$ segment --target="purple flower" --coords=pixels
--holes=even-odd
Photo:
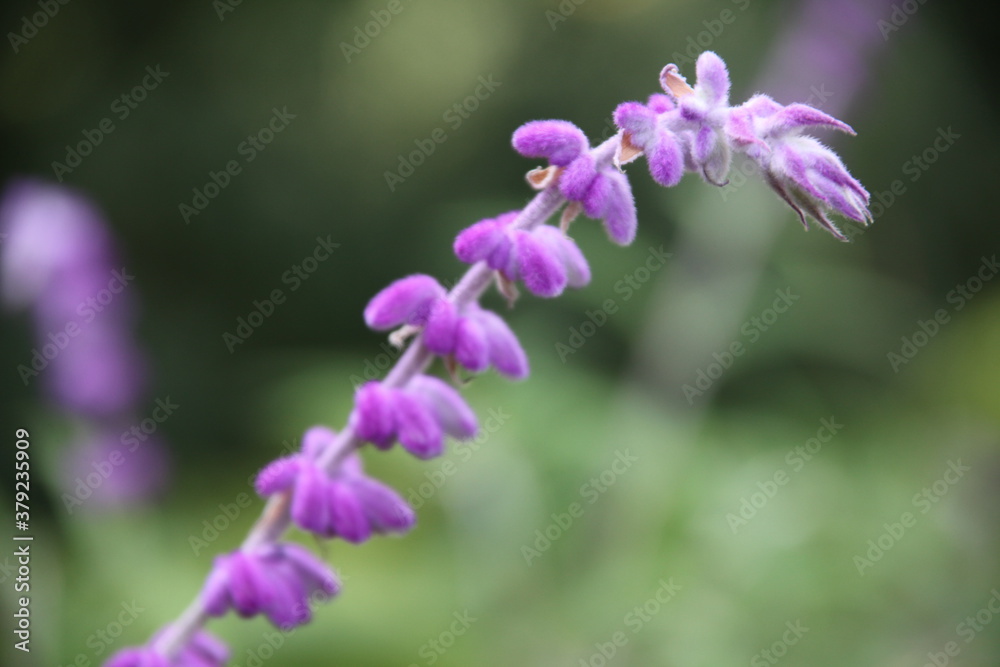
[[[425,345],[431,352],[455,360],[474,373],[484,371],[491,365],[512,378],[520,379],[528,375],[527,358],[513,333],[501,318],[473,303],[459,309],[446,298],[444,289],[429,275],[413,275],[391,284],[372,299],[365,311],[366,321],[374,328],[387,328],[403,325],[423,328]],[[589,270],[578,248],[564,234],[552,227],[545,227],[532,233],[514,232],[513,241],[502,233],[496,237],[499,247],[492,248],[480,242],[479,248],[491,251],[487,255],[507,257],[508,268],[501,273],[509,277],[523,276],[531,291],[548,295],[568,284],[580,285],[589,280]],[[368,439],[379,446],[388,446],[394,435],[390,415],[382,411],[389,401],[379,398],[381,389],[373,389],[359,395],[359,409],[367,415]],[[488,232],[494,228],[480,224],[480,228],[472,228],[472,235],[488,241]]]
[[[588,284],[591,276],[589,266],[575,242],[563,232],[549,225],[541,225],[532,230],[510,229],[518,214],[515,210],[493,218],[482,220],[462,231],[455,240],[454,249],[458,259],[468,263],[484,261],[510,282],[523,281],[527,289],[537,296],[550,298],[560,295],[567,286],[578,288]]]
[[[301,546],[289,543],[267,545],[248,551],[239,550],[230,554],[216,557],[212,570],[202,591],[202,601],[205,611],[211,616],[221,616],[231,607],[242,617],[250,617],[260,613],[266,615],[276,627],[284,630],[308,622],[312,615],[311,603],[318,598],[326,600],[340,592],[340,583],[333,572]]]
[[[551,164],[547,169],[529,175],[532,183],[543,188],[557,181],[560,193],[568,200],[580,204],[589,217],[602,220],[610,239],[618,244],[627,245],[635,238],[636,214],[629,182],[614,165],[605,165],[599,168],[589,150],[589,143],[581,130],[568,121],[545,120],[529,122],[515,131],[512,142],[515,149],[525,157],[546,157]]]
[[[710,183],[723,186],[733,150],[744,152],[761,167],[767,183],[796,211],[805,226],[809,216],[841,240],[847,240],[827,215],[831,210],[866,226],[871,220],[868,192],[849,173],[836,154],[813,137],[802,134],[808,128],[833,129],[855,134],[848,125],[806,104],[781,105],[765,95],[756,95],[739,107],[729,107],[730,80],[724,62],[713,52],[704,52],[696,61],[697,83],[692,89],[680,74],[676,65],[668,65],[661,73],[661,84],[669,96],[653,95],[647,104],[628,102],[618,106],[614,115],[621,139],[613,162],[621,166],[644,154],[654,180],[667,187],[678,183],[685,169],[697,171]],[[602,183],[599,178],[592,183],[583,202],[589,216],[594,214],[593,197],[601,198]],[[631,220],[620,223],[620,234],[626,235],[632,224]],[[616,219],[607,212],[601,212],[608,226]],[[568,172],[583,163],[580,157],[565,170]]]
[[[229,652],[223,643],[205,631],[197,631],[188,643],[172,661],[155,649],[156,636],[147,647],[127,648],[116,653],[105,663],[105,667],[222,667],[229,661]]]
[[[431,351],[439,355],[453,358],[464,367],[473,372],[482,372],[492,365],[501,373],[513,379],[524,379],[529,373],[528,360],[516,337],[502,318],[490,311],[473,304],[466,306],[460,315],[449,301],[442,300],[431,314],[423,338],[425,346]]]
[[[0,266],[2,270],[3,297],[7,304],[18,306],[34,305],[58,295],[52,293],[65,288],[71,288],[81,273],[89,273],[95,267],[112,266],[114,255],[111,239],[98,211],[90,202],[68,189],[32,180],[25,179],[12,182],[5,190],[0,208],[0,231],[8,236],[0,248]],[[72,308],[76,307],[80,301],[73,301]]]
[[[355,401],[355,408],[351,415],[350,423],[358,437],[373,443],[379,448],[388,449],[397,438],[403,447],[419,458],[424,459],[436,457],[442,453],[445,433],[457,439],[468,439],[476,434],[478,427],[475,415],[456,391],[440,379],[422,375],[414,378],[403,389],[389,388],[377,382],[370,382],[359,388]]]
[[[803,104],[781,105],[765,95],[756,95],[741,106],[734,109],[727,127],[727,132],[735,145],[740,147],[761,169],[769,186],[793,208],[808,229],[807,215],[840,240],[848,240],[829,218],[826,212],[834,211],[863,225],[869,224],[872,219],[868,206],[869,194],[857,180],[852,177],[838,156],[815,138],[802,133],[804,129],[815,127],[834,129],[854,135],[850,126],[814,108]]]
[[[266,497],[282,491],[292,490],[291,516],[294,522],[303,529],[324,537],[340,537],[352,543],[359,543],[368,539],[372,533],[405,532],[415,524],[415,515],[406,502],[388,487],[366,476],[363,471],[360,458],[355,452],[349,455],[334,473],[328,473],[317,465],[316,461],[322,451],[335,437],[334,432],[324,427],[312,427],[303,438],[303,452],[277,460],[263,469],[256,480],[256,488],[259,494]]]
[[[728,100],[730,85],[729,76],[725,64],[719,56],[712,52],[703,52],[696,61],[696,84],[692,89],[679,73],[676,65],[668,65],[661,73],[661,83],[665,91],[677,100],[677,110],[673,114],[670,125],[683,141],[685,162],[688,169],[699,172],[707,182],[717,185],[724,185],[731,161],[731,149],[723,131],[729,114]]]
[[[445,289],[433,278],[427,275],[417,274],[397,280],[377,294],[369,303],[365,309],[364,316],[367,326],[377,330],[386,330],[405,324],[420,326],[424,324],[434,301],[445,296]]]
[[[671,187],[678,184],[684,172],[684,158],[681,141],[662,119],[662,115],[675,109],[674,103],[665,95],[657,94],[650,97],[648,106],[635,102],[627,102],[620,105],[614,112],[615,123],[622,131],[622,141],[615,159],[617,165],[625,164],[633,160],[641,154],[645,154],[650,172],[656,182],[666,187]]]
[[[77,335],[66,343],[42,374],[41,379],[48,393],[64,407],[75,412],[101,418],[127,413],[140,401],[146,380],[144,357],[133,342],[130,333],[104,320],[96,319],[80,329]]]
[[[558,120],[531,121],[517,129],[513,134],[512,143],[515,150],[526,157],[545,158],[553,165],[564,167],[570,164],[589,149],[589,143],[584,133],[576,126],[568,121]]]

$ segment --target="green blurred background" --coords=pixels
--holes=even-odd
[[[169,490],[153,503],[106,512],[66,513],[54,470],[71,425],[16,377],[34,342],[26,317],[7,317],[0,335],[4,425],[32,429],[34,450],[45,465],[33,477],[35,650],[29,657],[2,647],[8,665],[99,664],[110,651],[141,642],[179,612],[197,591],[215,552],[236,547],[262,504],[257,500],[196,555],[189,540],[250,488],[247,479],[315,422],[340,428],[350,409],[354,377],[380,361],[382,337],[365,330],[360,313],[369,297],[393,278],[419,271],[454,280],[463,268],[449,250],[455,232],[474,221],[522,205],[530,195],[521,176],[532,165],[509,150],[510,132],[530,118],[567,118],[598,140],[616,103],[656,91],[658,70],[700,38],[729,63],[737,102],[763,87],[787,104],[828,87],[828,103],[859,135],[827,138],[872,193],[900,192],[878,197],[877,224],[847,245],[801,225],[757,179],[720,191],[691,176],[671,192],[655,187],[641,162],[629,167],[640,215],[639,240],[626,250],[610,245],[597,224],[580,220],[572,230],[593,266],[592,285],[552,302],[524,297],[508,318],[532,359],[532,377],[515,385],[490,374],[472,382],[465,395],[485,420],[492,412],[497,428],[472,446],[451,445],[446,459],[421,464],[401,452],[365,453],[369,469],[421,504],[418,527],[407,537],[322,547],[346,580],[343,596],[290,636],[277,636],[264,621],[227,618],[209,626],[232,646],[233,664],[312,665],[857,665],[997,664],[1000,658],[997,560],[1000,299],[992,282],[959,307],[951,291],[970,280],[1000,247],[994,207],[997,91],[983,55],[992,36],[966,3],[896,3],[916,12],[890,32],[870,20],[830,37],[839,47],[818,61],[854,64],[846,79],[818,80],[788,36],[802,27],[799,1],[654,2],[649,0],[430,2],[350,2],[134,3],[72,1],[16,51],[8,42],[0,57],[0,175],[54,178],[52,164],[108,116],[116,127],[63,181],[91,196],[108,215],[142,304],[138,332],[154,373],[148,401],[168,396],[181,407],[160,427],[174,457]],[[276,287],[288,299],[232,354],[221,337]],[[188,224],[178,209],[233,159],[243,170]],[[385,175],[438,127],[448,138],[392,191]],[[294,292],[281,278],[328,236],[341,246]],[[111,108],[115,99],[141,82],[148,65],[170,74],[123,120]],[[295,118],[249,163],[239,146],[283,108]],[[904,365],[889,361],[940,308],[950,317]],[[558,351],[609,298],[615,312],[570,355]],[[18,0],[0,10],[4,34],[18,30],[38,4]],[[618,281],[647,277],[639,268],[660,247],[672,257],[626,298]],[[464,118],[447,112],[474,93],[482,78],[500,83]],[[98,638],[132,601],[143,610],[111,643]],[[913,164],[949,128],[959,137],[923,171]],[[796,453],[822,428],[824,419],[843,426],[808,459]],[[763,331],[776,290],[790,290],[798,300]],[[368,43],[355,39],[374,13],[390,19]],[[713,365],[735,341],[746,347],[723,371]],[[719,374],[701,396],[690,393],[700,372]],[[11,605],[11,579],[4,573],[4,605]],[[887,2],[874,15],[889,21],[893,8]]]

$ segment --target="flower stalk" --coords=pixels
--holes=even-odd
[[[459,367],[476,374],[491,368],[515,380],[529,375],[527,356],[501,316],[478,305],[481,296],[494,284],[512,306],[520,284],[538,298],[557,298],[567,287],[580,288],[590,282],[590,267],[567,231],[579,213],[601,221],[611,242],[628,246],[637,236],[637,215],[624,165],[645,156],[652,179],[668,188],[678,183],[686,172],[699,174],[707,183],[724,186],[734,152],[757,162],[771,188],[795,210],[805,225],[810,218],[839,238],[844,238],[828,216],[834,212],[862,224],[869,224],[868,195],[832,151],[802,132],[816,126],[854,133],[842,122],[806,105],[783,106],[760,94],[739,107],[729,106],[729,74],[719,56],[707,51],[698,58],[696,85],[690,86],[673,64],[663,69],[660,78],[664,93],[652,95],[646,103],[625,102],[614,111],[619,133],[592,149],[582,131],[565,120],[532,121],[514,131],[512,146],[525,157],[546,159],[549,165],[528,171],[528,183],[539,191],[524,208],[480,221],[460,233],[453,246],[457,257],[472,265],[449,293],[432,277],[419,274],[400,278],[377,294],[366,307],[363,318],[372,329],[388,331],[394,344],[410,343],[383,381],[359,386],[348,422],[338,434],[322,426],[306,431],[300,452],[268,464],[256,478],[256,491],[268,500],[260,518],[237,551],[217,557],[200,596],[146,647],[122,651],[107,663],[114,667],[224,664],[224,651],[202,628],[209,619],[232,610],[244,617],[263,614],[283,630],[310,620],[313,600],[333,598],[341,587],[334,573],[302,547],[281,539],[292,525],[320,537],[362,542],[374,534],[406,532],[416,520],[413,512],[394,491],[365,475],[357,450],[366,444],[385,451],[396,443],[421,460],[441,455],[446,437],[469,440],[477,431],[476,417],[455,387],[425,373],[438,356],[456,381]],[[545,224],[563,209],[558,226]]]

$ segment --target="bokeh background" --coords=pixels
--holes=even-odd
[[[997,91],[984,55],[994,39],[972,3],[856,0],[679,0],[308,2],[69,2],[25,43],[10,42],[40,5],[20,0],[0,9],[5,42],[0,57],[0,176],[56,180],[52,165],[108,116],[116,128],[62,180],[100,206],[134,281],[127,289],[138,308],[134,334],[148,361],[148,386],[136,400],[140,420],[164,397],[180,405],[155,433],[169,451],[169,478],[157,493],[67,512],[64,458],[80,424],[16,374],[35,344],[30,317],[8,311],[0,335],[5,453],[18,427],[32,432],[32,482],[34,651],[24,656],[4,641],[5,665],[99,664],[112,650],[143,642],[196,594],[215,552],[236,547],[263,503],[256,500],[200,550],[190,540],[246,493],[254,473],[316,422],[339,428],[349,412],[355,378],[384,362],[381,337],[366,330],[359,314],[370,295],[398,276],[419,271],[454,280],[463,268],[449,250],[454,233],[471,222],[522,205],[529,194],[521,176],[532,165],[509,150],[510,132],[530,118],[567,118],[599,140],[616,103],[655,92],[659,68],[673,60],[692,76],[691,56],[709,47],[729,62],[736,102],[761,89],[783,102],[810,101],[851,123],[859,136],[825,136],[875,196],[877,224],[842,245],[820,230],[807,232],[758,179],[739,176],[722,191],[691,176],[670,192],[654,186],[641,162],[629,168],[640,214],[640,238],[626,250],[609,244],[593,221],[572,228],[594,269],[591,286],[551,302],[525,297],[508,316],[532,360],[532,377],[514,385],[490,373],[467,387],[468,400],[498,427],[472,446],[451,445],[445,459],[421,464],[399,451],[366,454],[367,467],[419,504],[419,526],[407,537],[321,547],[346,580],[345,592],[309,625],[277,640],[265,621],[225,619],[209,626],[232,646],[233,665],[868,665],[995,665],[1000,658],[998,538],[1000,298],[990,279],[970,298],[955,299],[1000,248],[994,207]],[[232,352],[222,338],[272,290],[281,288],[288,299]],[[199,214],[185,221],[180,208],[232,159],[243,169]],[[319,236],[341,244],[296,291],[281,277],[315,250]],[[392,190],[385,176],[438,127],[447,138]],[[249,163],[239,146],[284,108],[295,118]],[[122,120],[111,105],[157,66],[169,74]],[[940,308],[949,318],[904,364],[890,360]],[[584,339],[572,336],[610,298],[616,311]],[[763,330],[778,289],[798,298]],[[13,608],[10,566],[2,571],[4,616]],[[660,248],[671,256],[658,271],[638,270]],[[824,419],[842,425],[828,442],[814,443]],[[499,84],[472,105],[480,77]],[[745,353],[720,366],[733,342],[744,343]],[[694,395],[699,372],[717,374]],[[123,604],[140,610],[117,626]],[[13,475],[4,473],[5,505]]]

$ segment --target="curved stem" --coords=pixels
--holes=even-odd
[[[289,491],[269,498],[260,517],[241,545],[240,550],[247,550],[278,541],[291,525]],[[195,598],[176,620],[168,626],[154,644],[155,650],[168,657],[173,658],[210,618],[204,610],[199,596]],[[382,382],[387,387],[403,387],[414,377],[427,369],[435,356],[422,344],[422,333],[414,339]],[[545,223],[567,201],[553,184],[538,193],[521,212],[512,224],[512,228],[528,230]],[[494,271],[481,261],[469,268],[447,297],[459,308],[478,300],[492,282]],[[319,465],[328,471],[334,471],[352,451],[360,447],[365,442],[357,438],[351,425],[347,424],[318,459]],[[617,134],[590,151],[598,166],[609,165],[620,140]]]

